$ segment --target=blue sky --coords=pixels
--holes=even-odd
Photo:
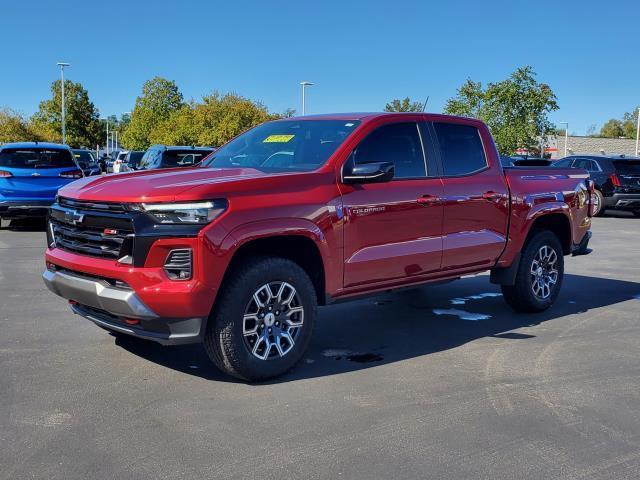
[[[381,110],[389,99],[408,96],[421,101],[430,95],[428,111],[439,111],[467,77],[484,82],[501,80],[518,66],[533,65],[540,81],[550,84],[558,97],[560,110],[552,115],[552,121],[570,121],[570,131],[583,135],[591,124],[600,124],[640,104],[640,0],[623,0],[615,2],[568,1],[378,1],[321,0],[293,1],[193,1],[169,2],[161,0],[70,1],[2,0],[2,67],[0,71],[0,106],[9,106],[29,115],[37,110],[38,102],[49,95],[50,83],[59,76],[56,61],[71,62],[67,77],[84,85],[103,116],[130,111],[144,81],[156,75],[175,80],[186,98],[197,98],[213,90],[232,91],[263,101],[272,112],[300,106],[300,80],[316,82],[308,91],[307,113]]]

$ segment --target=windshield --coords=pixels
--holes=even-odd
[[[200,162],[214,150],[188,149],[186,150],[168,150],[163,153],[162,162],[161,166],[164,168],[192,166]]]
[[[22,168],[29,169],[59,168],[74,167],[76,166],[69,150],[57,150],[42,148],[15,148],[17,149],[8,148],[0,151],[0,167]]]
[[[85,151],[74,151],[74,156],[79,165],[83,168],[86,168],[95,163],[95,160],[91,152]]]
[[[614,165],[618,173],[623,174],[629,174],[640,175],[640,160],[627,160],[623,161],[613,161]]]
[[[134,151],[129,153],[128,161],[129,165],[133,166],[137,166],[142,158],[145,152],[143,151]]]
[[[222,147],[204,161],[202,167],[239,167],[252,168],[267,172],[300,171],[312,171],[323,165],[339,146],[361,122],[354,120],[285,120],[265,123],[239,136]]]

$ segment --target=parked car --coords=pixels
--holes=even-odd
[[[106,165],[107,169],[107,173],[119,173],[120,167],[126,156],[128,152],[125,150],[116,150],[111,153],[111,157],[107,160]]]
[[[96,160],[92,151],[84,149],[73,149],[72,151],[74,155],[76,161],[80,167],[83,171],[84,176],[101,175],[101,168]]]
[[[29,142],[22,143],[6,143],[0,147],[0,219],[10,219],[43,216],[47,214],[49,207],[54,201],[59,188],[84,175],[76,161],[71,149],[67,146],[53,143]]]
[[[206,147],[178,146],[152,145],[144,154],[137,169],[142,170],[163,168],[190,167],[197,165],[207,156],[215,150],[214,148]]]
[[[640,217],[640,157],[633,157],[621,155],[572,155],[556,161],[552,166],[560,168],[574,168],[587,170],[595,184],[595,215],[602,215],[606,210],[613,209],[631,211],[635,216]]]
[[[134,171],[139,169],[139,165],[142,158],[145,152],[146,151],[129,151],[120,167],[120,172],[129,171]]]
[[[52,209],[43,279],[51,291],[69,300],[73,311],[110,331],[169,344],[203,342],[211,360],[221,369],[244,380],[257,380],[281,375],[301,359],[309,343],[319,305],[425,283],[449,280],[489,270],[491,281],[501,285],[505,301],[517,311],[540,312],[552,306],[563,282],[564,256],[589,253],[591,184],[586,171],[540,167],[503,169],[487,126],[478,120],[422,113],[324,115],[284,119],[259,125],[235,138],[206,159],[201,167],[114,178],[84,179],[61,190],[58,203]]]
[[[108,154],[104,153],[98,158],[98,164],[100,168],[103,173],[107,173],[107,164],[111,157]]]

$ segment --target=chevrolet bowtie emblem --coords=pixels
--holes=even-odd
[[[82,222],[84,217],[84,215],[77,212],[78,211],[72,210],[67,210],[64,214],[64,218],[65,222],[75,225]]]

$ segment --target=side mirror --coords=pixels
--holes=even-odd
[[[353,164],[346,164],[343,173],[343,182],[347,184],[370,183],[383,183],[392,180],[394,176],[394,164],[389,162],[374,162],[370,163],[364,163],[353,166]]]

